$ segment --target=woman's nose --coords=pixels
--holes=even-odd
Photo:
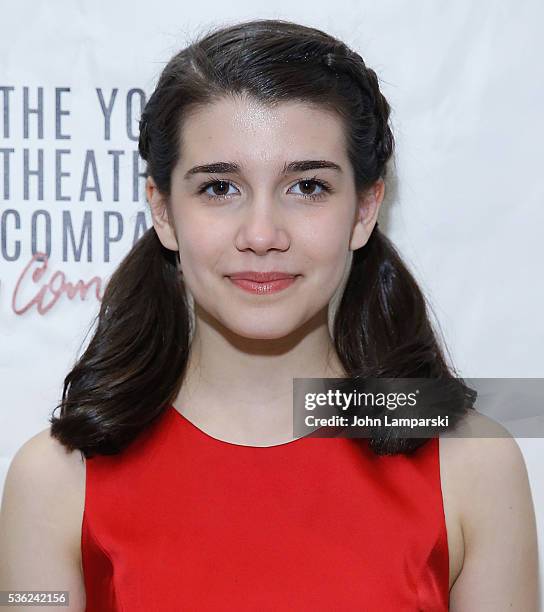
[[[277,250],[287,250],[290,244],[290,240],[285,218],[278,206],[269,198],[264,197],[255,200],[242,209],[240,220],[235,239],[236,248],[241,251],[246,250],[251,250],[258,254],[263,254],[272,249]]]

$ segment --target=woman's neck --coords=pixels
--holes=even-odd
[[[195,334],[192,340],[187,370],[181,390],[173,404],[184,416],[212,436],[235,443],[259,446],[282,443],[292,439],[293,411],[293,378],[344,378],[346,374],[337,356],[328,329],[326,310],[290,335],[276,339],[254,339],[238,336],[204,315],[196,318]]]

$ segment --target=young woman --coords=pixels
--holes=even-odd
[[[513,438],[430,437],[425,439],[293,437],[293,378],[422,377],[458,381],[446,361],[429,320],[424,297],[390,241],[378,228],[377,217],[384,197],[386,166],[394,151],[388,103],[380,91],[376,74],[357,53],[323,31],[280,20],[257,20],[215,30],[180,52],[167,64],[141,118],[139,150],[147,165],[146,193],[154,222],[110,278],[91,343],[65,380],[60,416],[17,451],[6,480],[1,529],[3,589],[69,589],[72,610],[100,611],[247,610],[490,611],[537,611],[537,558],[533,507],[523,458]],[[452,422],[469,430],[482,417],[468,408],[452,415]]]

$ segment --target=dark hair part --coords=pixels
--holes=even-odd
[[[339,40],[319,30],[283,20],[253,20],[214,30],[176,54],[166,65],[140,119],[139,155],[147,162],[146,176],[152,176],[160,192],[170,197],[172,171],[178,162],[182,141],[184,120],[192,110],[230,95],[247,95],[264,103],[301,102],[334,112],[342,119],[357,192],[361,193],[386,175],[386,164],[393,154],[394,140],[389,124],[390,106],[380,90],[376,73],[365,65],[363,58]],[[88,346],[64,380],[62,399],[53,412],[60,408],[60,417],[50,416],[51,434],[70,450],[79,449],[86,456],[119,453],[164,411],[178,394],[185,375],[189,353],[191,319],[184,283],[176,265],[176,252],[163,248],[153,226],[136,242],[109,279],[97,318],[99,323]],[[367,244],[355,251],[350,274],[334,318],[334,346],[348,377],[434,377],[454,381],[429,321],[424,296],[389,239],[376,226]],[[426,439],[390,437],[372,437],[369,444],[377,454],[408,453],[425,443]],[[450,424],[467,412],[464,404],[452,410]]]

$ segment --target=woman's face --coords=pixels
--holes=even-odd
[[[298,103],[284,103],[274,108],[264,106],[251,98],[224,98],[191,114],[184,122],[180,159],[173,172],[170,203],[171,213],[168,218],[152,179],[148,179],[147,194],[153,213],[153,222],[163,245],[179,251],[184,281],[199,306],[233,332],[244,337],[266,339],[283,337],[294,331],[327,306],[342,281],[350,260],[350,251],[365,245],[375,223],[383,192],[383,181],[363,200],[355,194],[353,171],[348,160],[341,120],[333,114]],[[232,274],[247,272],[283,272],[295,277],[286,288],[270,292],[271,284],[254,285],[254,292],[241,288],[252,284],[232,281]]]

